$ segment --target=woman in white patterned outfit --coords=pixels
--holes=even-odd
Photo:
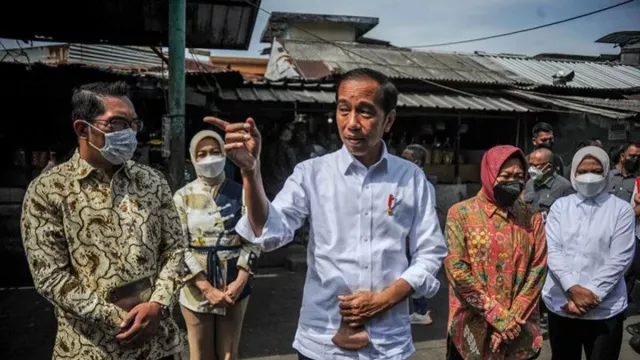
[[[242,185],[225,178],[224,169],[225,164],[224,141],[215,131],[204,130],[196,134],[190,143],[190,153],[198,178],[178,191],[174,198],[184,233],[188,238],[190,249],[185,255],[185,266],[188,274],[179,299],[187,327],[191,360],[228,360],[237,359],[242,324],[251,289],[249,283],[251,271],[259,254],[259,250],[236,234],[234,228],[243,211]]]

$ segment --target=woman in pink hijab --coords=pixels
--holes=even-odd
[[[539,326],[538,302],[547,271],[546,260],[547,255],[544,228],[541,216],[519,200],[526,180],[527,162],[522,152],[516,147],[504,145],[491,148],[483,157],[481,167],[482,189],[476,196],[453,206],[448,213],[445,234],[449,252],[444,264],[450,284],[448,340],[448,360],[513,359],[523,360],[536,358],[543,342]]]

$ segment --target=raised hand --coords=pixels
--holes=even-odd
[[[255,122],[252,118],[248,118],[245,122],[239,123],[231,123],[215,117],[205,117],[204,122],[214,125],[225,132],[225,140],[224,149],[228,157],[243,171],[251,171],[255,169],[260,156],[261,146],[261,136],[256,126]]]

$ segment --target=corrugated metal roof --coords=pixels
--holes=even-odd
[[[483,65],[499,71],[496,66],[503,68],[501,73],[517,82],[533,82],[539,84],[553,86],[553,76],[562,70],[566,75],[572,71],[576,72],[574,79],[566,84],[568,88],[614,89],[626,89],[640,87],[640,69],[632,66],[604,63],[572,61],[563,61],[541,60],[529,58],[496,56],[472,56],[474,60]]]
[[[162,61],[158,55],[153,52],[150,48],[127,46],[98,45],[70,44],[67,61],[72,62],[78,62],[86,64],[105,65],[122,65],[155,66],[160,66]]]
[[[612,109],[631,112],[640,113],[640,99],[636,100],[632,99],[609,99],[586,97],[574,96],[570,96],[548,95],[548,96],[580,103],[587,105]]]
[[[632,43],[640,41],[640,31],[620,31],[618,32],[610,33],[595,41],[598,43],[621,44],[625,44],[630,42]]]
[[[574,110],[578,112],[595,114],[609,118],[616,119],[624,119],[633,117],[637,115],[636,113],[610,110],[582,104],[582,103],[543,94],[519,90],[505,90],[506,93],[522,98],[535,103],[544,104],[566,109]]]
[[[287,40],[280,40],[284,49],[289,55],[295,64],[300,63],[304,64],[315,63],[314,70],[318,69],[317,63],[323,63],[327,69],[322,75],[327,76],[334,72],[346,72],[355,68],[366,67],[379,71],[392,78],[421,79],[498,84],[513,84],[512,80],[472,60],[466,55],[460,54],[414,51],[386,46],[370,45],[351,43],[337,43],[338,46],[324,42]],[[297,68],[302,78],[309,79],[319,78],[316,70],[309,76],[305,71],[304,65]]]
[[[398,107],[408,108],[451,109],[459,110],[486,111],[519,112],[529,112],[534,110],[522,103],[499,96],[483,96],[471,97],[467,96],[405,92],[398,95]],[[290,84],[285,87],[265,87],[259,86],[253,87],[231,88],[221,89],[219,96],[222,100],[237,101],[278,102],[297,102],[305,104],[335,104],[335,93],[332,85],[323,86],[296,84]]]

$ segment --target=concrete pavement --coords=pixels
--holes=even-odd
[[[295,332],[300,307],[304,274],[289,272],[281,268],[260,269],[254,281],[254,287],[243,329],[240,348],[240,358],[258,360],[297,359],[291,345]],[[32,288],[0,290],[0,360],[41,360],[50,359],[56,325],[50,304],[42,298]],[[444,359],[447,310],[447,299],[446,282],[442,278],[443,284],[441,290],[430,302],[434,323],[429,326],[413,326],[413,334],[417,352],[412,359]],[[640,360],[640,355],[635,354],[628,344],[629,335],[625,332],[625,339],[620,360]],[[546,342],[540,360],[549,360],[551,353]],[[627,322],[640,321],[640,316],[635,316]]]

